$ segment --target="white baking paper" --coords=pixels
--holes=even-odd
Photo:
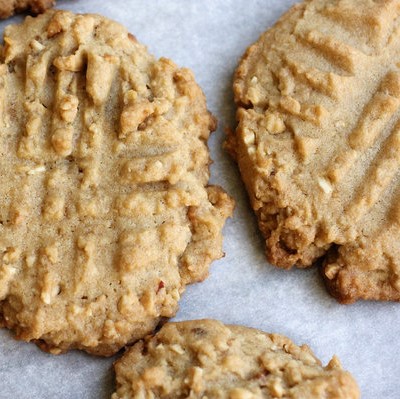
[[[351,305],[340,305],[328,295],[316,269],[284,271],[268,265],[265,260],[263,245],[235,165],[222,149],[225,126],[234,127],[235,122],[231,88],[233,71],[245,49],[292,4],[293,0],[72,0],[60,0],[57,7],[79,12],[99,13],[123,23],[157,57],[165,56],[172,59],[178,64],[192,69],[207,98],[209,108],[219,120],[219,128],[209,141],[214,163],[212,167],[212,182],[222,185],[237,201],[234,218],[229,220],[224,230],[224,242],[225,258],[213,264],[209,277],[205,282],[188,287],[181,302],[180,310],[175,319],[217,318],[226,323],[236,323],[286,335],[298,344],[307,343],[325,365],[334,353],[338,355],[344,367],[354,375],[360,385],[363,399],[396,399],[400,397],[400,303],[361,302]],[[44,353],[33,344],[16,341],[8,331],[0,329],[0,398],[25,399],[41,398],[102,399],[109,398],[114,388],[112,364],[117,356],[107,359],[99,358],[75,351],[59,356]],[[1,32],[7,23],[21,21],[21,16],[0,23]]]

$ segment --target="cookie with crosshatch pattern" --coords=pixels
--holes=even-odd
[[[29,11],[35,14],[38,14],[53,6],[56,0],[0,0],[0,18],[3,19],[7,18],[11,16],[15,13],[17,13],[25,11]]]
[[[35,18],[29,17],[21,24],[5,28],[0,69],[1,178],[0,193],[0,324],[14,331],[18,339],[36,341],[43,349],[57,354],[76,347],[100,355],[111,355],[125,345],[151,332],[162,318],[174,316],[186,285],[206,278],[211,261],[222,256],[222,226],[232,212],[233,202],[219,187],[208,185],[210,159],[206,141],[216,122],[206,108],[205,97],[188,69],[180,69],[170,60],[153,58],[123,26],[99,15],[77,15],[64,11],[49,11]]]
[[[238,125],[235,133],[230,135],[226,145],[237,161],[262,233],[265,237],[267,258],[271,263],[284,268],[309,266],[323,257],[323,274],[329,291],[341,302],[352,302],[358,299],[400,300],[400,75],[400,0],[375,1],[369,0],[308,0],[294,6],[254,44],[248,48],[236,71],[234,86]]]
[[[195,398],[244,399],[294,398],[321,399],[359,399],[359,390],[356,382],[350,374],[342,369],[339,360],[335,356],[324,368],[307,345],[298,346],[282,335],[266,333],[255,329],[234,325],[225,325],[215,320],[194,320],[182,322],[167,323],[153,336],[147,337],[130,348],[115,364],[117,388],[111,399],[150,398]]]

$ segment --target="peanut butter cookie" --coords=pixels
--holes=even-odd
[[[159,398],[260,399],[264,398],[351,399],[359,398],[359,389],[353,377],[347,372],[342,370],[338,359],[334,357],[326,367],[322,367],[320,362],[306,345],[299,347],[285,337],[277,334],[269,334],[253,329],[240,326],[226,326],[216,320],[200,320],[166,324],[154,337],[149,337],[135,344],[115,365],[117,384],[117,390],[111,399]]]
[[[28,10],[34,14],[38,14],[43,12],[47,9],[51,7],[55,4],[55,0],[0,0],[0,18],[3,19],[7,18],[11,16],[15,13],[23,12]]]
[[[42,349],[58,354],[74,347],[99,355],[111,355],[128,343],[139,339],[153,330],[161,318],[174,316],[185,285],[206,279],[211,261],[222,256],[222,226],[232,212],[233,202],[219,187],[208,185],[210,159],[206,141],[215,127],[215,120],[207,110],[204,95],[188,69],[180,69],[171,61],[163,58],[156,60],[119,24],[98,15],[78,15],[62,11],[50,11],[35,18],[27,17],[23,24],[6,27],[0,69],[1,179],[0,196],[0,324],[15,331],[16,338],[36,341]]]
[[[309,266],[323,256],[323,274],[329,291],[340,301],[346,303],[359,299],[400,300],[400,121],[400,0],[308,0],[293,7],[245,53],[236,72],[234,87],[238,124],[236,132],[229,137],[227,147],[237,160],[262,232],[265,238],[267,258],[271,263],[284,268]]]

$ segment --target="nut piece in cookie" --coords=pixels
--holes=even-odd
[[[282,398],[333,399],[355,399],[360,397],[358,386],[352,376],[341,368],[339,361],[335,356],[325,368],[306,345],[298,346],[285,337],[277,334],[269,334],[253,329],[240,326],[225,325],[215,320],[195,320],[191,321],[165,324],[153,337],[147,337],[130,348],[115,365],[117,388],[111,399],[149,398],[159,399],[163,398],[256,399]]]
[[[14,331],[17,338],[38,343],[43,349],[57,354],[76,347],[98,355],[111,355],[128,343],[139,339],[151,332],[162,318],[174,316],[185,285],[206,279],[210,263],[222,256],[222,228],[226,219],[232,212],[233,202],[221,188],[208,185],[210,161],[207,140],[216,123],[207,110],[204,95],[188,69],[181,69],[168,59],[156,59],[119,24],[99,15],[78,15],[63,11],[49,11],[35,18],[27,17],[23,24],[6,27],[4,37],[4,57],[0,67],[1,182],[0,189],[0,316],[2,325]]]
[[[400,52],[400,0],[377,1],[351,0],[346,1],[308,0],[293,7],[255,43],[247,49],[236,71],[234,86],[238,125],[236,131],[229,136],[227,146],[237,161],[262,233],[265,238],[267,259],[273,264],[283,268],[311,266],[317,259],[323,258],[323,274],[329,291],[341,302],[348,303],[359,299],[400,300],[400,183],[400,73],[398,59]]]

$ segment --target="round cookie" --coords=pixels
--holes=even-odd
[[[341,302],[352,302],[358,299],[400,300],[400,247],[398,238],[400,234],[400,155],[400,72],[399,68],[400,42],[399,18],[400,1],[346,0],[308,0],[293,7],[245,53],[236,72],[234,86],[238,126],[228,139],[227,146],[237,161],[262,233],[265,237],[267,258],[271,263],[284,268],[309,266],[319,258],[324,257],[323,274],[329,291]]]
[[[43,12],[47,9],[53,6],[56,0],[0,0],[0,18],[4,19],[9,17],[16,13],[22,12],[27,10],[35,14],[38,14]]]
[[[180,69],[168,59],[156,60],[119,24],[98,15],[77,15],[62,11],[49,11],[35,18],[27,17],[23,24],[6,27],[0,74],[0,121],[2,134],[0,140],[2,183],[0,187],[0,324],[15,331],[16,338],[36,341],[43,349],[56,354],[74,348],[100,355],[111,355],[128,343],[139,339],[153,330],[161,318],[174,316],[185,285],[206,279],[210,262],[222,256],[222,226],[232,212],[233,202],[219,187],[208,186],[210,160],[207,145],[210,132],[215,129],[215,120],[207,110],[204,96],[188,69]]]
[[[190,398],[249,399],[264,398],[351,399],[359,398],[359,389],[352,376],[347,372],[342,370],[338,360],[335,356],[326,367],[322,367],[320,362],[306,345],[299,347],[285,337],[277,334],[269,334],[253,329],[240,326],[226,326],[215,320],[198,320],[166,324],[152,337],[148,337],[134,345],[115,365],[117,388],[111,399],[150,398]]]

